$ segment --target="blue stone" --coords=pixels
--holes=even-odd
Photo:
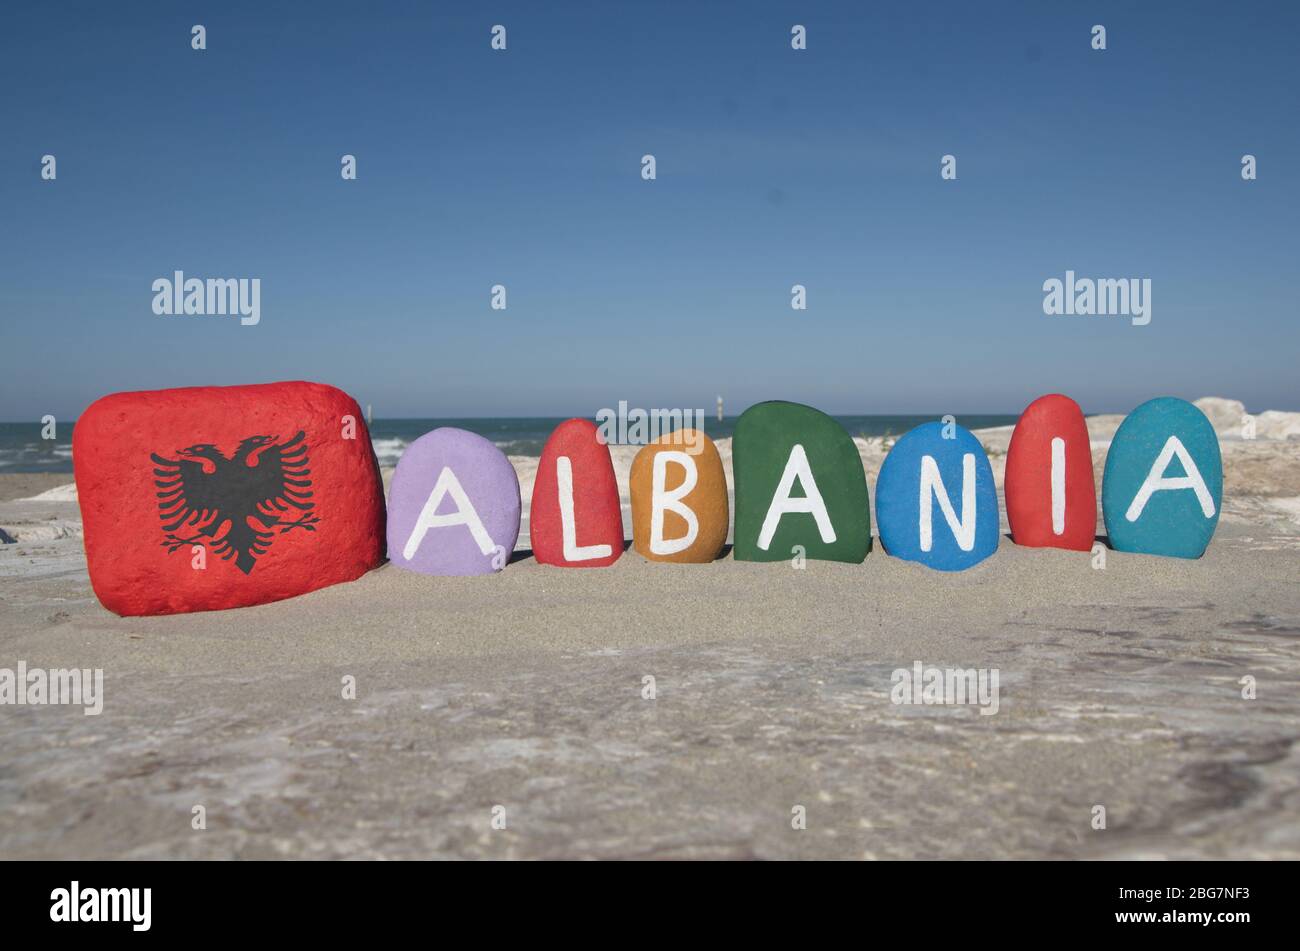
[[[935,422],[918,426],[899,439],[883,462],[876,485],[876,512],[881,542],[888,555],[921,563],[937,570],[956,571],[971,567],[996,552],[999,541],[999,518],[997,494],[989,460],[981,444],[968,430],[955,424]],[[951,525],[939,502],[946,493],[956,529]],[[928,527],[922,520],[923,498],[929,509]],[[927,473],[925,497],[922,496],[923,471]],[[935,474],[943,487],[936,485]]]
[[[1223,476],[1219,440],[1207,417],[1192,404],[1177,398],[1163,397],[1146,402],[1134,410],[1117,429],[1109,449],[1104,470],[1102,494],[1104,520],[1110,544],[1115,550],[1188,558],[1201,557],[1214,533],[1221,509]]]

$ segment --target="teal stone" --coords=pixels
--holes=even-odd
[[[734,558],[739,561],[788,561],[800,554],[807,559],[862,563],[871,547],[869,498],[864,469],[855,442],[837,421],[814,408],[789,402],[769,401],[750,407],[737,421],[733,439],[733,468],[735,487]]]
[[[1161,397],[1140,405],[1122,422],[1111,442],[1104,471],[1102,494],[1104,520],[1111,547],[1115,550],[1195,559],[1204,553],[1216,529],[1222,502],[1223,469],[1217,435],[1205,415],[1192,404],[1177,398]]]

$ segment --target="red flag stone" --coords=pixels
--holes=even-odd
[[[535,478],[530,513],[530,538],[534,556],[539,563],[568,567],[603,567],[611,564],[622,555],[624,541],[619,492],[608,446],[599,440],[597,427],[591,421],[575,418],[562,423],[552,432],[543,449]]]
[[[1013,541],[1018,545],[1090,551],[1095,539],[1097,510],[1096,492],[1089,436],[1083,413],[1077,404],[1066,396],[1054,394],[1041,397],[1027,407],[1014,429],[1008,450],[1004,483],[1007,514]]]
[[[153,615],[229,608],[271,602],[357,578],[384,560],[384,494],[369,434],[357,402],[336,388],[308,382],[284,382],[252,386],[200,387],[112,394],[93,403],[76,423],[73,439],[74,465],[90,579],[100,602],[118,615]]]

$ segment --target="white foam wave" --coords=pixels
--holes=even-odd
[[[379,463],[381,467],[394,467],[409,443],[398,437],[387,437],[385,438],[372,438],[372,446]]]

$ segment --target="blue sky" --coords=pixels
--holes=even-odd
[[[1124,411],[1155,395],[1240,397],[1252,409],[1300,409],[1296,246],[1300,3],[1117,3],[403,3],[284,5],[228,3],[6,4],[0,19],[0,208],[0,419],[71,418],[98,396],[117,390],[307,378],[341,386],[383,416],[591,415],[602,406],[710,407],[721,392],[731,413],[761,399],[792,399],[838,413],[1017,412],[1042,392],[1065,391],[1090,411]],[[151,283],[179,269],[194,277],[260,277],[262,323],[154,316]],[[1152,279],[1152,323],[1044,316],[1042,283],[1070,269],[1082,276]],[[1242,154],[1258,156],[1259,180],[1241,181]],[[489,309],[489,288],[507,285],[508,310]],[[807,25],[808,50],[790,49],[791,24]],[[808,310],[789,308],[793,283],[808,286]],[[508,28],[506,52],[488,48],[493,23]],[[339,178],[342,154],[357,155],[358,180]],[[40,157],[57,156],[58,180],[40,180]],[[207,26],[207,51],[189,48],[193,23]],[[1107,26],[1107,51],[1089,48],[1093,23]],[[642,154],[657,156],[657,181],[640,179]],[[957,156],[957,181],[939,179],[944,153]]]

